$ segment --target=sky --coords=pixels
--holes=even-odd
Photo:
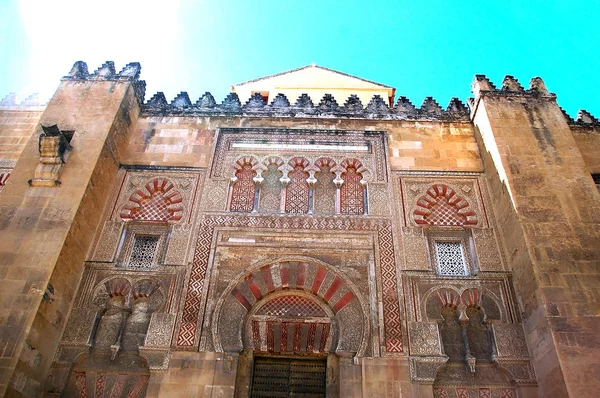
[[[595,21],[600,8],[599,0],[561,1],[514,0],[465,2],[428,0],[360,1],[286,1],[98,0],[0,0],[0,99],[10,92],[17,92],[21,99],[37,91],[44,98],[49,98],[75,61],[84,60],[91,72],[107,60],[113,60],[118,71],[128,62],[137,61],[143,66],[141,78],[147,81],[146,99],[162,90],[169,101],[181,91],[187,91],[193,101],[209,90],[220,103],[233,84],[313,63],[395,87],[397,96],[406,96],[418,107],[426,96],[433,96],[444,108],[453,96],[464,101],[471,96],[470,85],[475,74],[485,74],[499,87],[505,75],[513,75],[527,88],[532,77],[541,76],[550,91],[557,94],[559,103],[572,117],[582,108],[600,118],[600,73],[600,32]]]

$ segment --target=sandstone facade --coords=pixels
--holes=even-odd
[[[77,62],[46,105],[31,99],[19,104],[10,96],[0,103],[0,393],[6,396],[187,397],[291,396],[294,392],[333,397],[596,397],[600,382],[600,289],[600,172],[600,124],[585,110],[574,120],[564,113],[538,77],[526,89],[508,75],[499,90],[485,76],[475,76],[469,108],[454,98],[445,110],[429,97],[417,108],[403,96],[394,101],[394,89],[314,65],[233,86],[234,92],[219,104],[209,92],[193,103],[185,91],[169,103],[161,92],[145,101],[139,63],[128,64],[118,73],[110,61],[91,74],[84,62]]]

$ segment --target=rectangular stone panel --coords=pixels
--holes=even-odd
[[[409,325],[410,349],[410,354],[414,356],[442,356],[442,351],[440,337],[437,323],[433,322],[410,322]]]

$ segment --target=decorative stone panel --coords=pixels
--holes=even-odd
[[[164,265],[186,265],[189,252],[188,246],[191,236],[191,232],[192,228],[191,224],[183,224],[179,225],[173,225],[169,236],[165,258]]]
[[[341,164],[348,159],[356,159],[369,173],[361,172],[366,180],[382,182],[388,180],[385,149],[386,143],[386,133],[378,131],[357,131],[351,130],[337,131],[312,129],[236,128],[220,128],[210,175],[213,178],[228,178],[234,175],[234,166],[236,159],[245,156],[249,156],[259,159],[267,167],[273,152],[277,152],[282,159],[284,164],[288,164],[294,157],[304,157],[312,165],[319,164],[318,160],[324,156],[331,158],[334,164]]]
[[[91,261],[110,262],[114,261],[124,225],[124,223],[120,221],[107,221],[104,225],[94,253]]]
[[[212,179],[207,179],[204,185],[202,198],[200,204],[200,211],[222,211],[226,210],[227,200],[230,183],[229,179]]]
[[[481,229],[473,229],[472,234],[475,245],[475,249],[480,271],[502,271],[504,268],[501,255],[499,251],[499,246],[495,236],[494,228],[483,228]]]
[[[440,337],[437,322],[410,322],[409,325],[410,353],[411,356],[443,356]]]
[[[171,338],[176,318],[176,314],[164,313],[153,313],[150,322],[146,336],[144,347],[169,348],[171,344]]]
[[[447,362],[448,358],[444,356],[438,357],[409,357],[410,376],[412,381],[427,384],[433,384],[433,383],[440,368]]]
[[[402,227],[402,242],[404,246],[405,264],[405,269],[410,270],[426,270],[430,269],[428,258],[428,247],[426,237],[425,239],[423,228],[417,227]]]
[[[399,176],[398,181],[402,195],[402,201],[401,208],[406,226],[428,224],[435,218],[444,225],[459,225],[477,227],[485,227],[489,225],[484,208],[479,179],[475,177],[464,177],[444,175],[435,176],[424,174],[420,176],[413,174]],[[451,211],[455,212],[463,222],[457,224],[453,221],[449,224],[443,224],[443,220],[453,220]],[[446,198],[443,204],[436,202],[434,197]],[[427,217],[433,217],[429,222]]]
[[[89,345],[89,341],[93,330],[94,325],[98,315],[98,311],[94,309],[88,309],[76,308],[71,311],[62,339],[62,345]]]
[[[499,358],[503,357],[514,358],[528,358],[529,354],[524,334],[523,328],[521,324],[507,323],[498,323],[492,324],[492,328],[496,347],[496,351]]]
[[[391,210],[390,205],[391,203],[388,186],[388,183],[379,183],[373,182],[368,184],[368,188],[367,189],[369,201],[368,202],[368,214],[376,216],[388,216],[391,214]]]

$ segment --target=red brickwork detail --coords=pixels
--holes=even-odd
[[[435,296],[440,302],[442,307],[446,307],[448,306],[453,308],[457,308],[461,301],[460,297],[456,291],[449,289],[440,289],[435,292]]]
[[[125,383],[127,376],[123,375],[117,375],[111,391],[110,398],[120,398],[125,385]]]
[[[260,332],[259,322],[257,321],[253,321],[252,324],[252,336],[255,348],[260,349],[261,345]]]
[[[136,381],[136,382],[131,390],[127,396],[127,398],[136,398],[141,397],[141,393],[148,381],[148,377],[146,376],[139,376]]]
[[[327,340],[329,335],[330,328],[330,324],[323,324],[322,327],[322,331],[320,341],[319,352],[324,352],[326,347]]]
[[[183,200],[181,194],[177,191],[173,189],[174,185],[166,179],[157,178],[146,184],[143,189],[139,189],[130,196],[128,204],[125,205],[121,211],[120,216],[124,221],[130,220],[151,221],[156,222],[177,221],[181,220],[183,212],[183,208],[182,204]]]
[[[237,181],[233,184],[231,201],[230,206],[230,211],[237,212],[251,212],[254,208],[255,195],[256,191],[255,187],[255,183],[253,179],[256,173],[252,168],[251,164],[247,163],[242,166],[242,168],[236,172]]]
[[[472,226],[477,225],[478,221],[477,215],[470,207],[469,203],[451,188],[443,184],[435,184],[427,190],[426,195],[420,197],[417,201],[418,208],[414,210],[413,215],[415,222],[420,225],[447,226]]]
[[[317,294],[326,276],[327,272],[326,268],[320,267],[319,267],[316,273],[311,290],[313,293]]]
[[[80,398],[87,398],[86,376],[86,372],[76,372],[75,377],[75,384]]]
[[[280,328],[280,351],[288,351],[287,345],[288,337],[288,323],[286,322],[282,322]]]
[[[104,394],[104,390],[105,382],[106,378],[104,374],[98,374],[95,381],[95,397],[98,398],[103,398]]]
[[[267,349],[270,353],[274,351],[274,322],[272,321],[267,321]]]
[[[1,192],[6,184],[6,183],[10,176],[10,173],[6,172],[7,173],[0,173],[0,192]]]
[[[350,166],[342,176],[344,182],[340,189],[340,210],[341,214],[354,215],[360,215],[364,214],[364,187],[360,182],[362,179],[362,175],[358,173],[355,167]]]
[[[178,348],[191,348],[199,343],[199,335],[204,317],[203,293],[204,285],[215,226],[241,228],[265,228],[281,230],[294,230],[299,229],[341,231],[372,231],[377,233],[379,260],[382,284],[383,320],[386,353],[401,353],[403,349],[400,307],[398,297],[397,278],[391,222],[379,219],[367,220],[356,218],[340,219],[336,217],[269,217],[246,215],[223,214],[219,215],[205,215],[202,221],[195,249],[191,273],[184,292],[183,309],[180,313],[175,333]],[[296,287],[306,289],[306,263],[299,263],[296,279]],[[342,309],[343,305],[331,303],[334,308]],[[244,307],[251,305],[242,303],[237,294],[232,292]]]
[[[307,180],[309,174],[304,171],[304,167],[300,165],[296,165],[293,170],[289,172],[288,176],[290,179],[286,189],[286,200],[285,209],[286,213],[299,214],[304,214],[308,213],[309,201],[309,186]]]
[[[394,256],[393,240],[391,226],[388,222],[379,229],[378,234],[382,288],[382,298],[384,321],[384,331],[386,351],[392,353],[402,353],[403,347],[401,325],[401,316],[398,296],[398,292],[396,268]]]

